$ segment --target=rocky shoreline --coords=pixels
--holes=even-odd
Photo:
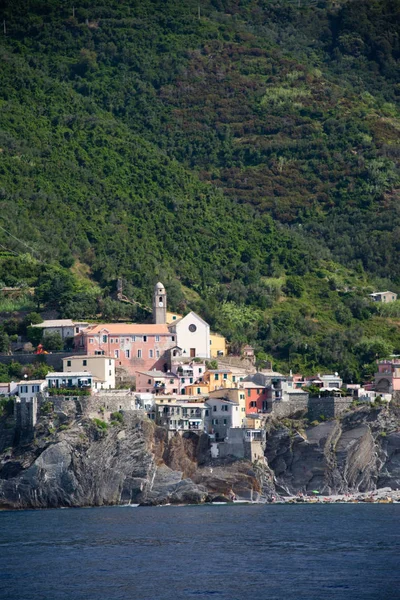
[[[394,503],[400,501],[400,409],[395,407],[376,410],[362,407],[349,412],[342,417],[314,425],[309,425],[306,419],[276,419],[268,424],[265,458],[254,463],[233,458],[211,459],[208,435],[189,432],[171,437],[165,429],[157,426],[138,411],[124,412],[122,421],[101,429],[92,418],[77,413],[72,403],[70,412],[42,414],[36,425],[33,437],[29,440],[20,439],[13,444],[12,418],[0,420],[0,508],[10,509],[76,507],[123,505],[153,506],[170,504],[247,503]]]

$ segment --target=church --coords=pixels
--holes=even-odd
[[[116,368],[124,369],[130,377],[135,377],[138,371],[143,372],[157,370],[165,372],[169,370],[171,355],[192,358],[197,357],[210,358],[210,327],[200,316],[192,312],[167,324],[167,293],[163,284],[159,281],[155,286],[153,291],[152,312],[152,324],[118,323],[93,324],[82,331],[75,337],[75,349],[90,356],[100,355],[114,358]]]

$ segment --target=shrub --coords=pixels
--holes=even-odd
[[[123,415],[121,412],[117,411],[112,413],[111,412],[110,418],[111,416],[111,419],[120,423],[123,423]]]
[[[97,427],[98,429],[102,430],[106,430],[108,427],[107,423],[103,421],[100,419],[94,418],[93,421]]]

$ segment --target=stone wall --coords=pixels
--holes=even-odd
[[[272,405],[272,415],[282,418],[291,416],[297,412],[302,411],[306,411],[308,407],[308,397],[303,394],[290,394],[290,400],[275,401]]]
[[[67,352],[47,354],[43,354],[39,355],[31,353],[26,354],[24,353],[19,353],[8,355],[0,355],[0,364],[9,364],[14,361],[15,361],[23,365],[28,364],[39,362],[46,364],[52,367],[57,371],[62,371],[63,365],[62,360],[67,357],[77,354],[76,350],[75,352]]]
[[[343,413],[351,406],[353,399],[352,397],[336,397],[331,396],[327,397],[310,397],[308,403],[308,417],[311,421],[319,419],[321,416],[327,419],[336,417]]]

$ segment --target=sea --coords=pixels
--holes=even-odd
[[[116,507],[0,512],[0,600],[6,600],[246,600],[400,600],[400,504],[266,505],[242,505],[167,506],[157,507]]]

